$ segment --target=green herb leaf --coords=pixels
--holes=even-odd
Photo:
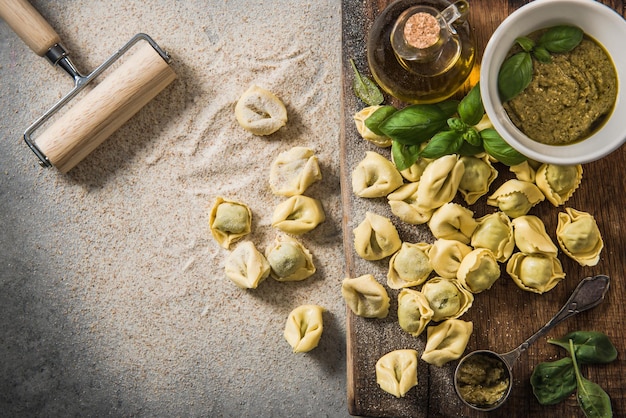
[[[484,150],[481,142],[481,146],[475,146],[466,141],[463,141],[461,146],[457,152],[459,155],[464,156],[474,156],[480,153],[484,152]]]
[[[463,134],[463,139],[468,143],[476,147],[481,147],[483,142],[481,137],[474,127],[469,127]]]
[[[576,356],[579,362],[586,364],[601,364],[613,362],[617,357],[617,351],[606,334],[594,331],[576,331],[566,335],[565,337],[558,339],[549,339],[548,342],[561,347],[565,349],[569,352],[571,340],[576,351]]]
[[[537,47],[533,49],[532,54],[537,60],[543,63],[549,63],[552,61],[552,57],[549,52],[546,48],[541,46],[537,46]]]
[[[480,135],[483,141],[483,146],[486,152],[497,160],[506,165],[513,166],[524,162],[527,158],[507,144],[500,136],[495,129],[489,128],[480,132]]]
[[[460,103],[458,100],[457,100],[450,99],[445,101],[437,103],[436,106],[440,108],[443,111],[447,118],[451,117],[457,113],[457,109]]]
[[[418,159],[420,154],[420,145],[404,145],[396,141],[392,141],[391,154],[392,152],[393,161],[397,169],[400,171],[407,169],[413,165]]]
[[[370,106],[379,105],[385,100],[378,86],[370,79],[360,74],[354,62],[351,58],[350,62],[354,72],[353,89],[357,97]]]
[[[450,130],[451,131],[442,131],[433,136],[432,138],[420,153],[421,157],[434,159],[446,155],[457,153],[463,143],[462,134],[458,132]]]
[[[438,132],[446,127],[447,115],[441,108],[436,105],[430,104],[418,104],[406,107],[394,113],[384,120],[379,126],[379,130],[388,137],[405,145],[417,145],[432,138]]]
[[[566,357],[556,361],[540,363],[534,369],[530,378],[530,382],[535,396],[541,405],[551,405],[556,404],[565,399],[577,389],[577,383],[575,373],[571,357]]]
[[[461,119],[466,125],[472,126],[478,124],[482,118],[485,112],[480,92],[480,86],[478,82],[461,101],[458,106],[458,112]]]
[[[454,117],[447,120],[447,124],[450,129],[462,134],[463,133],[467,130],[468,126],[464,123],[458,118]]]
[[[505,102],[513,98],[523,91],[528,86],[532,80],[533,68],[531,54],[527,52],[520,52],[506,59],[500,69],[498,77],[498,87],[501,100]]]
[[[609,418],[613,416],[610,398],[606,392],[597,384],[583,377],[580,372],[577,362],[573,341],[569,340],[570,349],[569,351],[572,358],[577,384],[577,396],[578,402],[586,417]]]
[[[521,37],[516,38],[515,42],[520,45],[521,48],[526,52],[531,52],[535,46],[535,42],[531,39],[527,37],[523,36]]]
[[[560,25],[549,28],[541,37],[538,42],[538,45],[542,46],[551,52],[556,53],[568,52],[575,48],[582,40],[584,33],[580,28],[574,26],[564,25]]]
[[[388,106],[382,106],[370,115],[365,121],[365,126],[377,135],[384,136],[384,135],[379,129],[379,125],[389,116],[397,111],[395,107],[387,105]]]

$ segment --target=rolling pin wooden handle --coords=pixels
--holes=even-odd
[[[0,16],[27,45],[32,50],[39,56],[45,56],[49,49],[55,45],[60,43],[60,37],[48,23],[30,3],[26,0],[0,0]]]

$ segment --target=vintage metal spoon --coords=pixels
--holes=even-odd
[[[474,409],[481,411],[488,411],[496,409],[503,404],[510,395],[513,384],[513,378],[512,369],[515,362],[530,345],[559,323],[568,318],[596,306],[602,302],[609,287],[610,279],[605,274],[584,278],[575,289],[566,303],[552,319],[519,346],[511,351],[503,354],[499,354],[489,350],[478,350],[470,353],[461,359],[455,371],[454,384],[456,392],[464,403]],[[465,362],[477,355],[486,356],[501,362],[502,369],[508,374],[508,387],[502,396],[493,403],[479,405],[464,399],[461,393],[459,378],[459,371]]]

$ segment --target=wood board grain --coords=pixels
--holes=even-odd
[[[597,330],[607,333],[618,349],[618,359],[610,365],[584,367],[583,372],[587,377],[601,385],[611,396],[614,416],[626,416],[626,309],[623,304],[626,299],[625,265],[626,247],[622,234],[626,229],[626,181],[624,175],[626,164],[626,146],[604,159],[584,166],[583,183],[566,205],[593,214],[599,225],[605,244],[600,262],[595,267],[582,267],[560,253],[559,257],[568,276],[554,290],[542,295],[530,294],[519,289],[505,273],[492,289],[476,296],[473,307],[461,318],[474,322],[474,331],[466,351],[486,348],[504,352],[516,347],[546,322],[564,303],[581,278],[597,274],[608,274],[612,279],[611,288],[604,302],[598,307],[568,320],[551,331],[548,337],[558,337],[574,330]],[[364,319],[347,312],[348,405],[351,415],[379,417],[423,417],[486,416],[462,405],[453,391],[452,376],[456,361],[438,369],[420,360],[418,370],[418,384],[405,398],[397,399],[381,390],[376,384],[374,368],[376,360],[393,349],[413,348],[422,353],[426,335],[415,338],[402,331],[397,324],[397,291],[388,289],[392,302],[389,317],[383,320]],[[343,0],[343,123],[341,139],[341,175],[344,210],[344,240],[346,251],[347,277],[356,277],[369,272],[385,285],[388,258],[377,263],[363,260],[354,253],[352,232],[369,210],[390,217],[398,229],[403,240],[413,242],[434,240],[426,226],[410,226],[401,222],[391,214],[385,199],[360,199],[353,195],[350,180],[352,171],[369,149],[388,156],[389,151],[380,149],[360,139],[353,122],[353,115],[365,105],[354,96],[351,85],[352,75],[349,59],[353,58],[359,70],[368,73],[365,49],[367,33],[375,18],[391,1],[381,0]],[[573,396],[560,404],[548,407],[538,405],[528,381],[533,368],[537,363],[558,359],[564,352],[546,342],[547,336],[535,343],[517,362],[514,369],[514,387],[510,400],[493,415],[510,417],[583,416]],[[478,46],[478,61],[491,34],[502,20],[527,1],[478,0],[470,3],[470,19]],[[563,211],[563,207],[555,208],[546,201],[532,209],[530,213],[541,217],[554,241],[558,211]],[[482,199],[471,207],[477,217],[495,211]],[[602,1],[625,17],[624,1]],[[500,175],[492,190],[512,175],[499,165]],[[388,97],[387,103],[402,105]]]

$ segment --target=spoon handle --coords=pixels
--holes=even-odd
[[[556,315],[541,328],[515,349],[501,356],[506,363],[510,369],[517,359],[529,346],[555,326],[564,320],[579,313],[590,309],[601,303],[609,289],[610,279],[607,275],[598,275],[596,276],[584,278],[577,286],[564,306],[560,309]]]

